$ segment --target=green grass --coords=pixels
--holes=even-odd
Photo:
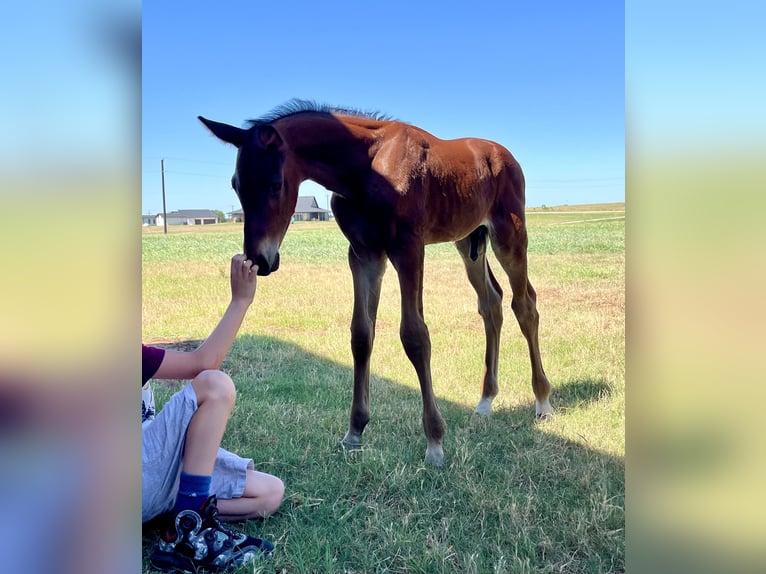
[[[452,245],[428,246],[423,304],[433,343],[432,367],[435,392],[447,424],[444,469],[423,466],[425,447],[418,382],[399,342],[399,297],[395,271],[390,265],[383,284],[370,387],[372,416],[361,451],[345,452],[337,445],[347,429],[352,377],[349,332],[352,299],[350,274],[346,262],[347,244],[334,223],[294,223],[283,241],[281,271],[259,280],[257,296],[225,365],[238,387],[238,400],[223,445],[255,460],[256,467],[284,479],[286,500],[276,516],[240,525],[250,533],[276,541],[274,559],[242,572],[379,572],[402,573],[475,572],[624,572],[624,422],[625,370],[624,219],[567,223],[575,219],[599,219],[599,214],[529,214],[530,278],[537,290],[543,362],[554,389],[552,401],[557,416],[548,423],[535,423],[527,347],[510,310],[510,289],[503,277],[506,313],[500,362],[500,389],[491,418],[478,418],[471,413],[479,398],[483,359],[483,328],[476,310],[476,300]],[[228,263],[241,246],[241,225],[229,224],[196,231],[170,229],[168,236],[152,231],[143,235],[143,340],[192,345],[209,334],[228,302]],[[180,387],[179,382],[155,385],[159,404]],[[146,538],[145,557],[151,550],[152,538]],[[490,263],[500,279],[500,268],[492,258]]]

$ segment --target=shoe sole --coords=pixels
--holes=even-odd
[[[196,568],[191,559],[184,560],[176,554],[172,554],[160,552],[155,552],[150,558],[150,563],[152,567],[163,572],[170,573],[175,573],[179,572],[189,574],[195,574],[200,571]]]
[[[176,554],[170,553],[157,552],[150,557],[150,564],[156,569],[170,574],[174,573],[195,574],[206,573],[215,574],[233,571],[234,567],[219,567],[204,565],[195,565],[192,559],[181,557]]]
[[[156,569],[170,574],[175,573],[194,574],[207,573],[214,574],[231,572],[243,565],[237,566],[229,565],[218,567],[211,565],[196,565],[192,559],[180,556],[175,553],[164,552],[157,550],[150,556],[150,564]],[[260,555],[262,559],[269,559],[272,553],[270,550],[268,553],[262,552]]]

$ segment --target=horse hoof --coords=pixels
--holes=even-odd
[[[362,442],[361,437],[362,436],[347,432],[341,442],[341,447],[345,450],[359,450],[362,446]]]
[[[478,404],[474,412],[475,414],[483,416],[489,416],[492,411],[492,399],[486,398],[482,398]]]
[[[540,421],[544,421],[549,420],[553,418],[553,410],[548,399],[543,402],[536,402],[536,420]]]
[[[433,447],[429,446],[426,451],[425,460],[426,464],[435,466],[440,468],[443,467],[444,461],[444,457],[443,450],[441,446],[437,446]]]

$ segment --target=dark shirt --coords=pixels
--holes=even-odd
[[[150,346],[142,345],[142,425],[148,421],[152,421],[155,416],[155,403],[153,391],[148,381],[152,378],[157,371],[164,357],[165,350],[160,348]]]
[[[164,349],[156,347],[144,345],[142,343],[142,387],[152,378],[157,371],[164,357],[165,351]]]

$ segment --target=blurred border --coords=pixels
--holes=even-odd
[[[766,126],[763,64],[765,7],[757,2],[661,2],[651,1],[626,3],[627,263],[627,563],[631,572],[765,572],[763,545],[766,535],[764,516],[764,442],[758,414],[764,399],[763,335],[764,243],[763,207],[765,202]]]
[[[141,572],[139,429],[137,424],[140,322],[140,209],[141,3],[133,0],[54,2],[33,0],[4,6],[0,48],[3,89],[0,98],[3,130],[0,134],[0,186],[2,295],[0,302],[0,488],[6,497],[0,543],[4,571],[40,573]]]

